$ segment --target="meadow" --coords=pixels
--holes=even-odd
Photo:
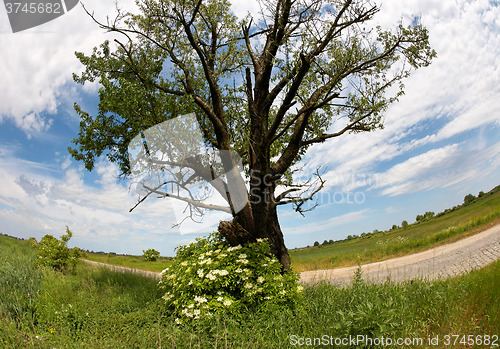
[[[160,272],[172,264],[173,258],[171,257],[160,257],[155,261],[147,261],[141,256],[127,255],[123,255],[111,253],[98,253],[86,252],[84,255],[85,259],[91,260],[97,262],[126,267],[156,272]]]
[[[370,263],[421,251],[443,244],[452,242],[474,234],[496,224],[500,223],[500,186],[467,204],[450,209],[427,220],[410,224],[406,228],[400,227],[393,230],[383,231],[349,240],[345,240],[329,244],[291,250],[290,254],[294,271],[299,271],[326,269],[349,266],[355,266],[358,262],[358,257],[362,264]]]
[[[163,305],[162,294],[155,280],[133,274],[125,274],[80,263],[74,273],[64,274],[47,269],[34,267],[35,250],[26,242],[0,235],[0,348],[290,348],[302,343],[340,340],[349,336],[368,336],[364,338],[406,339],[407,345],[385,347],[437,347],[428,345],[429,338],[437,338],[442,348],[448,335],[457,335],[455,344],[448,347],[486,347],[482,345],[467,345],[470,334],[476,343],[479,337],[482,343],[497,344],[500,326],[499,278],[500,262],[456,278],[433,282],[418,280],[401,284],[367,285],[359,272],[353,287],[342,289],[323,283],[306,287],[301,301],[289,308],[263,307],[246,311],[239,314],[214,316],[181,326],[175,325],[175,319]],[[369,347],[366,342],[349,343],[344,347]],[[453,343],[455,337],[448,337]]]

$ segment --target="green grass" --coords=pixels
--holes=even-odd
[[[351,335],[365,335],[369,337],[414,338],[442,337],[447,334],[498,335],[500,327],[499,289],[500,285],[500,262],[460,277],[444,281],[430,282],[417,281],[396,285],[388,283],[380,286],[367,285],[361,280],[352,287],[341,289],[324,283],[305,288],[304,298],[296,307],[287,309],[269,308],[248,311],[238,315],[204,319],[192,325],[174,326],[174,319],[164,307],[156,281],[134,274],[124,274],[79,263],[75,274],[64,275],[49,270],[31,269],[42,278],[28,278],[23,268],[32,268],[27,264],[20,266],[34,255],[22,241],[0,237],[1,274],[0,323],[0,347],[5,348],[228,348],[295,348],[290,342],[300,338],[320,338],[324,335],[341,338]],[[26,292],[35,294],[28,299],[21,296]],[[13,292],[18,296],[6,299],[5,295]],[[8,292],[4,290],[5,285],[11,285]]]
[[[292,265],[295,271],[315,270],[357,265],[358,255],[362,264],[373,262],[417,252],[442,244],[452,242],[478,232],[500,222],[500,186],[496,189],[477,199],[471,204],[457,208],[451,212],[424,222],[409,225],[406,229],[401,228],[366,237],[343,241],[328,245],[294,250],[290,251]]]
[[[142,256],[122,255],[111,254],[93,253],[86,253],[84,258],[90,260],[97,262],[105,263],[113,265],[139,269],[156,272],[160,272],[171,265],[174,260],[170,257],[161,257],[156,261],[146,261]]]

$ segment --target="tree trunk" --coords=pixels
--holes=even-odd
[[[276,207],[273,203],[255,205],[253,212],[257,219],[253,219],[248,217],[249,210],[243,210],[231,221],[224,221],[219,224],[218,230],[225,238],[231,246],[234,246],[251,242],[255,242],[259,238],[267,238],[270,245],[271,252],[279,261],[282,265],[283,272],[287,272],[290,268],[290,258],[284,240],[283,234],[280,227]],[[264,209],[262,213],[259,209]]]

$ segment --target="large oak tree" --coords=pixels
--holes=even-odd
[[[217,150],[235,152],[240,156],[246,172],[248,192],[244,208],[238,211],[232,210],[230,199],[225,210],[233,213],[233,222],[221,222],[218,229],[232,245],[268,237],[273,252],[281,262],[285,271],[290,267],[290,261],[278,220],[277,209],[279,205],[292,204],[298,213],[307,209],[305,204],[324,186],[319,172],[307,183],[294,183],[292,170],[310,146],[348,133],[367,132],[383,127],[383,113],[403,92],[402,80],[413,70],[428,65],[435,54],[429,44],[427,29],[414,21],[408,27],[400,24],[389,30],[383,30],[370,24],[381,7],[367,0],[260,0],[260,14],[256,17],[236,18],[226,0],[140,0],[138,14],[118,12],[115,19],[97,23],[105,30],[121,34],[121,39],[103,43],[89,55],[77,52],[77,56],[86,69],[82,74],[73,76],[76,82],[96,81],[100,82],[98,115],[92,116],[75,104],[75,108],[81,118],[80,133],[74,141],[77,147],[68,149],[73,157],[84,162],[87,169],[91,171],[97,158],[105,154],[110,161],[118,164],[124,177],[131,173],[128,145],[141,132],[157,124],[184,114],[194,113],[205,142]],[[152,193],[179,199],[198,209],[218,209],[194,199],[178,197],[167,189],[173,185],[164,183],[151,189],[142,199]],[[189,181],[211,178],[193,162],[189,165],[194,172]]]

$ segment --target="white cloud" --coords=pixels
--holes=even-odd
[[[374,211],[370,209],[364,209],[358,211],[350,212],[340,216],[335,217],[320,221],[317,221],[310,223],[292,227],[282,227],[285,236],[301,234],[308,234],[312,235],[317,234],[323,232],[332,231],[335,227],[349,223],[360,221],[364,218],[369,214]]]
[[[2,233],[16,235],[41,237],[46,234],[62,235],[67,224],[85,249],[89,244],[101,243],[109,249],[113,249],[113,244],[127,242],[127,252],[139,253],[137,246],[163,241],[171,236],[178,236],[179,231],[171,228],[173,224],[178,222],[172,211],[172,204],[180,205],[178,201],[157,200],[153,198],[145,201],[130,214],[128,210],[136,204],[137,196],[128,190],[127,185],[118,183],[116,177],[118,170],[115,165],[104,161],[97,163],[96,168],[97,179],[95,185],[88,185],[84,180],[84,172],[82,167],[77,168],[64,164],[63,178],[55,179],[55,173],[61,173],[60,164],[44,165],[15,158],[15,151],[10,151],[0,157],[0,180],[2,184],[0,191],[0,221],[2,221]],[[203,225],[190,225],[192,234],[204,234],[212,232],[222,217],[217,215],[209,215]]]
[[[9,120],[29,136],[45,131],[51,126],[53,116],[57,112],[62,100],[66,99],[75,100],[74,88],[68,86],[72,83],[72,73],[81,71],[82,67],[74,54],[75,50],[89,53],[92,48],[111,36],[104,37],[103,32],[78,5],[68,13],[52,21],[31,29],[13,34],[8,26],[8,20],[4,5],[0,7],[0,33],[0,48],[0,77],[0,123]],[[114,13],[114,2],[101,2],[93,0],[85,3],[89,11],[95,11],[97,18],[103,18]],[[133,0],[121,0],[119,5],[127,9],[133,7]]]
[[[369,189],[382,189],[381,194],[392,196],[405,194],[439,188],[444,188],[469,181],[479,181],[494,171],[500,164],[500,142],[482,150],[466,149],[457,144],[449,145],[441,148],[433,149],[423,154],[411,158],[394,166],[385,172],[377,174],[378,182]]]
[[[383,26],[392,26],[401,18],[406,22],[420,15],[423,24],[429,29],[431,45],[439,54],[430,66],[416,71],[405,82],[405,95],[388,110],[385,117],[385,128],[369,134],[344,135],[320,145],[313,146],[308,153],[308,168],[315,168],[318,164],[329,168],[325,176],[329,187],[340,186],[347,190],[360,186],[364,183],[343,183],[340,179],[351,173],[368,176],[378,167],[390,161],[401,158],[401,166],[392,168],[393,173],[400,168],[414,166],[413,174],[415,178],[424,174],[426,163],[416,163],[428,159],[424,149],[424,155],[407,160],[409,151],[418,151],[421,147],[443,141],[452,142],[453,137],[478,128],[492,128],[500,126],[500,84],[500,28],[497,24],[500,13],[500,6],[494,6],[488,1],[426,1],[385,1],[376,19]],[[483,162],[478,162],[473,153],[468,153],[480,169],[489,166],[487,153],[481,158]],[[394,185],[383,193],[388,195],[410,191],[406,185],[398,189]],[[432,182],[425,181],[414,188],[424,190],[436,187]],[[464,148],[473,146],[478,150],[482,150],[474,140],[466,140]],[[450,146],[442,149],[450,151],[458,151],[457,147]],[[463,178],[459,176],[453,183],[457,183]],[[459,162],[453,162],[453,166],[460,166]],[[462,150],[459,156],[465,156]]]

